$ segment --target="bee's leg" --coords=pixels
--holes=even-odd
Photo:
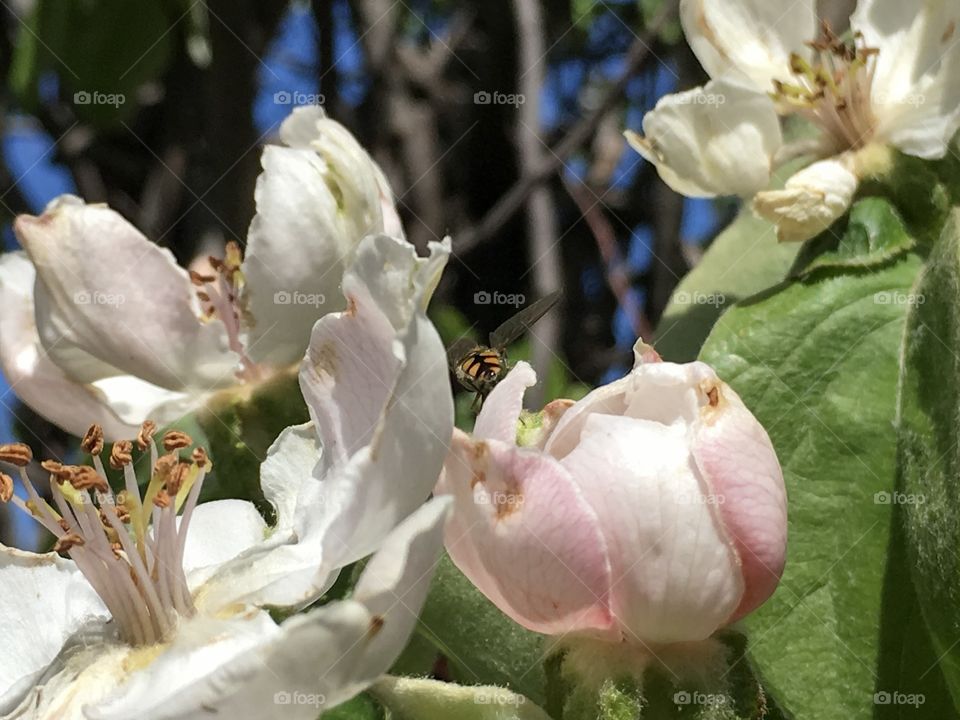
[[[474,398],[474,400],[471,406],[471,412],[478,413],[481,408],[484,397],[483,393],[477,392]]]

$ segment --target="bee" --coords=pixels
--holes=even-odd
[[[506,347],[517,339],[556,304],[562,293],[558,290],[538,300],[515,314],[494,330],[489,337],[489,346],[479,345],[468,338],[461,338],[450,347],[447,353],[451,368],[460,384],[469,391],[477,393],[473,406],[478,409],[483,400],[509,370]]]

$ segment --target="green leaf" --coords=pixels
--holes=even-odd
[[[957,519],[960,506],[960,452],[958,448],[960,407],[960,211],[955,209],[915,289],[915,303],[909,315],[901,372],[901,398],[898,422],[902,502],[910,560],[913,568],[920,608],[933,637],[933,647],[956,704],[960,702],[960,530]]]
[[[545,680],[543,666],[545,652],[543,636],[526,630],[508,618],[478,591],[445,554],[440,561],[425,605],[420,617],[418,631],[431,641],[447,658],[456,680],[465,684],[500,685],[525,696],[538,705],[544,704]]]
[[[907,230],[899,214],[890,203],[881,198],[866,198],[853,205],[844,233],[839,235],[829,229],[804,245],[791,271],[791,275],[802,276],[819,269],[830,268],[870,268],[884,263],[914,247],[916,243]]]
[[[495,686],[464,686],[434,680],[384,676],[370,689],[390,711],[392,720],[448,720],[453,717],[459,720],[550,720],[549,716],[540,708],[523,696]]]
[[[750,208],[744,208],[733,222],[717,236],[701,260],[678,284],[658,326],[654,346],[667,361],[682,362],[694,360],[711,329],[724,310],[739,300],[766,289],[786,276],[799,249],[799,245],[778,243],[773,224],[754,216]]]
[[[789,541],[786,571],[778,590],[768,602],[744,621],[751,643],[751,653],[775,697],[791,712],[803,720],[873,718],[883,589],[892,506],[879,494],[893,491],[895,478],[895,435],[893,426],[900,345],[911,287],[922,265],[919,257],[910,253],[869,271],[823,270],[804,279],[789,281],[730,309],[718,322],[700,354],[738,392],[769,433],[783,467],[789,500]]]
[[[328,711],[322,713],[321,720],[383,720],[386,716],[381,704],[368,693],[364,693]],[[277,717],[282,717],[282,713],[278,712]]]

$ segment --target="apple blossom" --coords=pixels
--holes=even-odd
[[[663,97],[643,121],[644,137],[628,131],[627,138],[637,151],[656,166],[663,180],[683,195],[706,197],[726,195],[756,196],[754,211],[777,224],[780,240],[804,240],[821,232],[848,209],[860,178],[879,171],[877,147],[890,147],[923,159],[943,158],[960,124],[960,44],[956,35],[960,16],[960,1],[926,0],[913,4],[889,0],[860,0],[850,19],[851,39],[838,38],[826,27],[818,40],[815,4],[810,0],[681,0],[681,19],[688,42],[712,80],[701,88]],[[774,166],[800,154],[826,161],[814,163],[782,191],[763,192]],[[817,137],[784,147],[776,115],[802,116],[817,128]]]
[[[255,194],[257,212],[250,226],[243,260],[232,242],[223,260],[215,260],[213,273],[190,272],[178,266],[170,252],[154,244],[115,211],[65,195],[53,201],[39,217],[19,216],[13,226],[25,251],[0,256],[0,366],[21,400],[51,421],[78,435],[92,419],[102,425],[109,440],[130,435],[147,415],[164,424],[206,403],[213,393],[258,383],[302,359],[311,327],[318,317],[343,308],[338,286],[360,240],[368,234],[384,233],[402,237],[390,190],[381,171],[345,128],[314,107],[296,109],[280,127],[283,144],[265,147]]]
[[[523,391],[537,380],[531,368],[521,361],[490,394],[478,417],[472,437],[457,430],[436,492],[453,496],[455,506],[444,538],[449,555],[469,579],[510,617],[527,628],[541,633],[596,637],[641,648],[702,640],[759,606],[775,589],[784,565],[786,538],[785,491],[780,466],[766,433],[730,387],[705,363],[662,363],[649,347],[638,343],[636,364],[629,376],[595,390],[578,402],[556,401],[545,408],[540,425],[520,414]],[[518,446],[518,417],[524,446]]]
[[[162,437],[162,456],[153,439],[154,424],[142,426],[136,444],[148,452],[153,474],[142,495],[133,474],[134,447],[120,440],[108,451],[109,463],[124,473],[124,490],[115,494],[105,480],[103,430],[95,425],[84,435],[83,448],[93,455],[93,468],[45,463],[54,502],[47,505],[25,468],[32,456],[26,445],[0,445],[0,459],[16,466],[24,493],[17,494],[10,476],[0,475],[0,499],[32,515],[57,537],[56,549],[70,556],[38,555],[0,546],[0,609],[5,619],[5,637],[0,649],[0,712],[26,718],[191,718],[211,711],[238,718],[270,717],[282,703],[284,717],[310,718],[362,691],[390,666],[405,645],[427,591],[448,501],[427,499],[442,465],[454,418],[444,348],[424,311],[450,248],[434,243],[430,258],[418,258],[410,245],[388,236],[364,238],[342,280],[346,309],[317,321],[299,378],[314,421],[284,430],[261,465],[262,494],[274,506],[275,524],[268,526],[251,503],[234,499],[197,504],[209,462],[202,449],[187,454],[191,438],[173,430]],[[297,610],[311,605],[331,587],[342,568],[374,552],[349,600],[325,604],[276,624],[266,608]]]

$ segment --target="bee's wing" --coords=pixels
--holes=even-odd
[[[539,299],[518,312],[493,331],[490,336],[491,346],[495,348],[504,348],[518,338],[557,303],[562,293],[561,289]]]
[[[468,337],[461,337],[452,344],[447,350],[447,358],[451,369],[455,369],[461,360],[477,346],[477,342]]]

